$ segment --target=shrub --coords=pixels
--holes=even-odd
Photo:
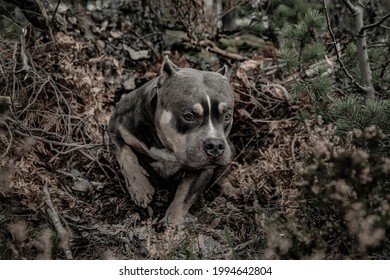
[[[367,128],[364,132],[356,129],[354,133],[350,133],[344,139],[336,135],[336,128],[332,125],[316,125],[311,122],[306,122],[306,136],[299,143],[303,152],[300,156],[301,163],[297,165],[297,172],[296,185],[300,193],[297,199],[298,207],[294,214],[288,215],[278,215],[269,220],[265,227],[268,240],[268,250],[266,257],[303,259],[312,258],[350,259],[373,258],[386,258],[389,249],[390,227],[390,159],[374,156],[367,150],[359,148],[355,143],[370,142],[375,146],[380,135],[379,130],[374,127]]]

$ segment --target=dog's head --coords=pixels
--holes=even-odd
[[[203,71],[187,68],[178,68],[166,57],[162,65],[158,79],[156,117],[155,121],[158,135],[163,145],[173,152],[178,162],[188,167],[195,169],[218,165],[225,165],[230,162],[232,154],[227,138],[232,126],[233,117],[234,95],[228,79],[227,68],[224,67],[216,72]]]

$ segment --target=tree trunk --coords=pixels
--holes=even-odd
[[[348,0],[343,0],[343,2],[347,7],[352,14],[354,20],[356,41],[357,51],[357,58],[360,71],[361,85],[364,90],[365,94],[365,98],[373,98],[375,94],[375,90],[373,86],[372,79],[372,75],[369,63],[368,51],[367,46],[367,36],[364,28],[364,4],[360,0],[354,5]]]
[[[367,36],[365,30],[362,30],[364,23],[363,19],[364,11],[364,7],[358,3],[355,7],[355,12],[353,15],[354,19],[356,36],[357,56],[360,72],[361,80],[361,84],[366,90],[367,97],[372,98],[375,94],[375,90],[373,86],[372,79],[372,73],[370,68],[369,61],[367,45]]]

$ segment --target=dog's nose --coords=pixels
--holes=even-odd
[[[211,139],[207,139],[204,144],[204,149],[207,154],[214,157],[217,157],[222,155],[225,149],[225,145],[223,140],[215,138],[209,138]]]

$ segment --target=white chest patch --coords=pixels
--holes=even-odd
[[[180,171],[183,166],[180,163],[176,162],[168,161],[160,160],[162,161],[157,161],[152,163],[151,165],[156,172],[162,177],[165,179],[166,179]]]

